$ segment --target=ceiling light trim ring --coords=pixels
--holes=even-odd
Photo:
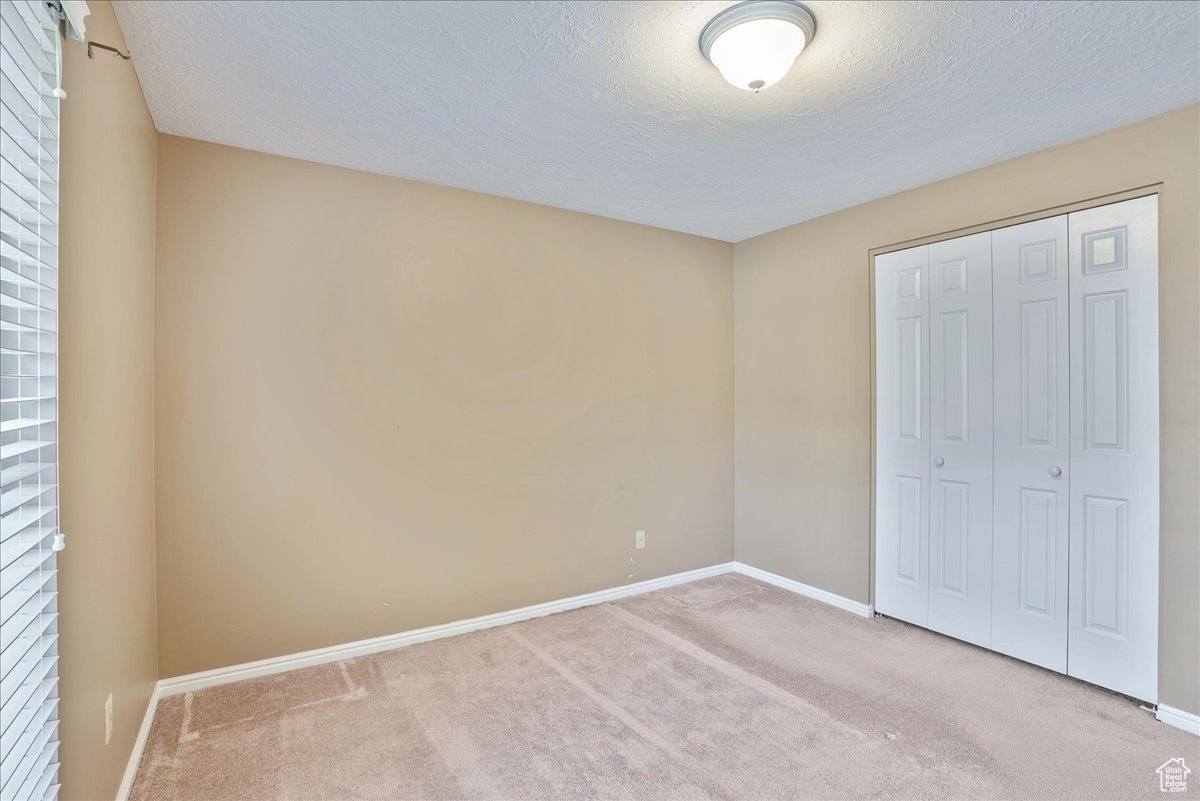
[[[742,23],[758,19],[782,19],[797,25],[805,34],[805,47],[811,44],[816,32],[816,19],[809,9],[801,4],[792,0],[748,0],[726,9],[710,20],[701,33],[699,41],[700,50],[706,59],[711,61],[710,52],[711,46],[721,34]]]

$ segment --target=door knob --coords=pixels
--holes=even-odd
[[[934,458],[933,462],[935,466],[940,467],[944,465],[945,461],[943,457],[939,456]]]
[[[1056,466],[1051,466],[1048,470],[1049,475],[1054,478],[1058,478],[1062,475],[1062,471],[1060,467]]]

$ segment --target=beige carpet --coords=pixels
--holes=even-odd
[[[866,620],[747,578],[727,575],[607,604],[381,654],[167,698],[161,702],[133,790],[137,801],[249,799],[793,799],[941,798],[1106,799],[1161,798],[1155,768],[1171,757],[1196,758],[1200,739],[1156,721],[1132,701],[998,655],[887,619]]]

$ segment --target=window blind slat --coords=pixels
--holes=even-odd
[[[22,185],[14,182],[9,184],[0,183],[0,202],[4,207],[16,210],[21,219],[37,224],[56,225],[56,210],[47,204],[41,203],[39,195],[27,191],[21,192]]]
[[[53,661],[50,650],[48,639],[32,631],[29,635],[17,639],[9,646],[4,675],[0,679],[0,691],[4,693],[5,702],[0,707],[0,720],[11,721],[21,707],[21,698],[18,694],[19,689],[33,676],[38,676],[37,681],[49,675]],[[41,627],[48,630],[52,622],[49,618],[39,621]]]
[[[0,682],[9,691],[8,701],[0,710],[0,729],[6,732],[29,706],[29,701],[53,672],[55,658],[47,652],[49,638],[45,634],[54,621],[53,613],[46,613],[35,618],[22,636],[14,639],[9,649],[15,658],[12,662],[13,666]]]
[[[0,325],[0,331],[7,330],[9,331],[31,333],[40,333],[46,330],[54,330],[41,328],[36,325],[9,319],[8,316],[16,316],[16,310],[8,310],[2,304],[0,307]],[[4,315],[7,310],[15,313],[11,315]]]
[[[6,488],[10,485],[39,474],[55,466],[52,462],[28,461],[15,463],[9,467],[0,469],[0,487]]]
[[[43,33],[37,29],[40,9],[34,7],[24,0],[17,0],[0,8],[0,18],[10,25],[10,34],[17,38],[20,49],[38,64],[38,70],[50,72],[55,68],[52,46],[46,39]],[[51,49],[46,49],[49,44]]]
[[[5,206],[0,206],[0,231],[19,249],[27,254],[37,256],[42,249],[56,250],[57,232],[54,228],[40,226],[33,222],[27,223],[20,218],[18,211]]]
[[[54,513],[56,507],[50,506],[23,506],[5,515],[4,518],[0,518],[0,542],[4,541],[19,534],[23,531],[39,524]]]
[[[51,739],[52,731],[45,731],[54,708],[51,704],[40,703],[39,705],[29,704],[27,710],[14,723],[4,735],[0,735],[0,747],[5,755],[11,755],[9,769],[14,768],[19,758],[27,754],[35,745],[39,751]],[[36,700],[45,702],[44,694],[38,693]],[[0,761],[0,769],[6,767]],[[37,743],[40,736],[41,742]]]
[[[22,275],[52,286],[57,284],[47,284],[48,280],[53,281],[57,262],[50,257],[57,255],[52,252],[41,254],[28,254],[19,248],[15,241],[11,242],[0,233],[0,262],[8,269],[17,271]],[[37,275],[40,270],[42,275]]]
[[[54,51],[46,49],[47,40],[41,33],[30,28],[30,20],[15,3],[11,8],[0,7],[0,24],[6,28],[4,54],[14,62],[16,71],[28,81],[31,90],[47,101],[51,98],[53,75],[56,68]],[[53,106],[46,102],[46,113],[53,114]]]
[[[30,711],[14,724],[5,735],[1,736],[4,754],[11,755],[9,768],[15,775],[16,764],[20,757],[28,755],[32,747],[37,746],[40,751],[49,741],[54,732],[46,729],[51,717],[56,711],[56,705],[51,697],[54,682],[46,681],[47,689],[30,700],[37,700],[37,705],[30,704]],[[5,767],[0,762],[0,768]],[[42,739],[38,742],[39,734]]]
[[[57,142],[57,121],[45,108],[42,100],[34,91],[30,83],[39,79],[30,77],[14,64],[7,51],[0,49],[0,70],[3,74],[0,84],[4,92],[3,98],[0,102],[12,130],[12,135],[26,146],[32,149],[28,152],[43,154],[44,158],[53,160]]]
[[[54,498],[45,498],[47,494],[56,489],[56,485],[37,482],[8,489],[0,488],[0,515],[6,515],[31,502],[52,502]]]
[[[15,788],[12,798],[31,798],[30,794],[40,781],[49,766],[57,762],[57,756],[58,744],[56,740],[47,740],[40,744],[38,749],[26,752],[28,759],[29,767],[26,771],[23,764],[18,766],[13,775],[13,780],[6,786],[5,793],[9,792],[8,787]],[[10,797],[5,794],[5,801]]]
[[[48,555],[39,557],[36,555],[16,567],[16,580],[13,586],[5,588],[4,594],[0,598],[0,623],[4,623],[27,607],[30,599],[46,596],[53,592],[50,583],[54,576],[47,562]]]
[[[37,187],[39,192],[46,197],[47,202],[57,203],[57,177],[53,168],[54,162],[50,161],[43,163],[32,157],[18,142],[15,135],[4,129],[0,139],[0,155],[9,168],[6,173],[19,175],[29,183]]]
[[[35,451],[54,444],[53,442],[29,440],[27,441],[21,441],[0,445],[0,460],[7,460],[8,458]]]
[[[39,294],[37,290],[21,289],[16,283],[0,280],[0,293],[4,298],[4,305],[9,307],[28,311],[51,312],[57,312],[55,305],[56,300],[53,296],[57,293],[50,291],[46,292],[44,297],[28,298],[21,295]]]
[[[20,150],[33,160],[52,164],[55,160],[49,147],[57,142],[48,128],[43,131],[43,118],[29,103],[19,88],[5,75],[0,75],[0,89],[4,99],[0,101],[0,121]]]
[[[15,358],[38,358],[55,355],[54,348],[56,344],[52,341],[42,342],[35,339],[28,342],[23,342],[17,337],[12,337],[11,343],[7,341],[0,334],[0,342],[4,342],[0,347],[0,357],[9,356]]]
[[[29,331],[33,332],[52,331],[59,329],[54,320],[55,316],[54,312],[40,312],[41,319],[37,319],[33,313],[23,313],[23,309],[15,308],[0,302],[0,319],[5,323],[0,328],[15,331]]]
[[[0,542],[0,569],[7,568],[15,563],[20,559],[29,555],[34,549],[49,548],[49,540],[57,531],[57,527],[50,525],[26,527],[19,533]]]
[[[6,36],[8,46],[0,49],[0,65],[14,88],[22,94],[31,111],[39,117],[54,120],[57,116],[52,105],[46,101],[51,97],[53,64],[48,72],[45,68],[48,62],[46,54],[37,52],[36,45],[24,41],[12,32],[7,20],[0,16],[0,35]]]
[[[12,626],[5,644],[6,649],[14,650],[19,657],[0,682],[4,682],[12,695],[4,707],[5,729],[9,718],[19,715],[34,686],[41,682],[53,666],[53,660],[41,653],[46,646],[46,633],[53,620],[52,597],[47,597],[40,608],[36,608],[23,618],[14,618],[10,621]]]
[[[8,159],[9,153],[0,150],[0,185],[10,189],[30,205],[42,205],[42,213],[57,214],[57,209],[52,207],[55,202],[53,186],[48,184],[40,186],[34,179],[26,175],[27,171],[37,178],[37,171],[33,169],[22,170],[18,164],[10,163]]]
[[[41,283],[15,270],[8,269],[8,265],[0,263],[0,285],[9,284],[1,290],[8,296],[17,297],[12,293],[35,293],[44,289],[53,290],[54,286]],[[49,291],[48,295],[55,295],[54,291]]]
[[[54,284],[46,284],[39,281],[32,277],[27,276],[20,271],[12,269],[8,263],[4,262],[0,262],[0,281],[7,282],[29,290],[55,289]]]

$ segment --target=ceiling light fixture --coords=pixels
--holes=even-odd
[[[740,89],[757,92],[774,84],[785,76],[800,53],[816,34],[815,16],[804,6],[790,0],[749,0],[724,10],[704,27],[700,37],[700,49],[704,56],[715,65],[728,82]]]

